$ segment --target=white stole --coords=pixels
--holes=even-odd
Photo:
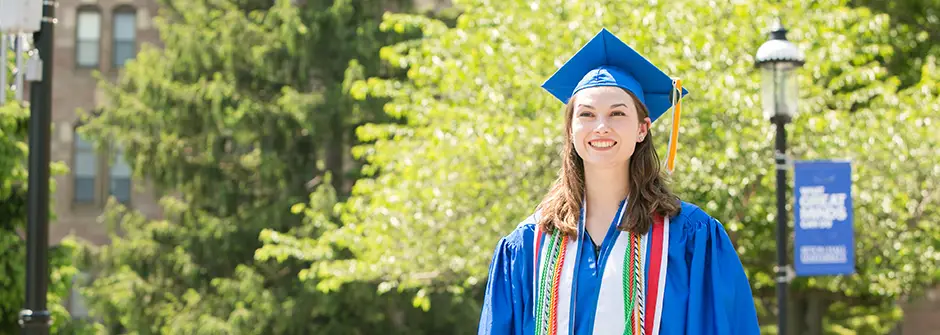
[[[619,231],[614,245],[606,261],[595,314],[593,334],[601,334],[622,335],[626,324],[624,317],[623,264],[626,248],[630,247],[629,232]],[[558,335],[570,335],[573,329],[572,320],[574,310],[578,308],[572,295],[576,264],[583,248],[580,237],[584,235],[584,218],[587,211],[583,210],[579,228],[578,238],[569,238],[565,252],[565,260],[562,269],[558,296],[557,325]],[[649,270],[659,272],[654,315],[644,317],[653,317],[653,329],[645,329],[645,334],[635,335],[658,335],[661,322],[667,265],[669,232],[669,218],[665,217],[663,224],[663,235],[660,268]],[[542,289],[538,286],[542,273],[542,268],[538,261],[546,259],[548,250],[547,239],[540,229],[536,229],[536,239],[539,250],[535,264],[534,301],[537,307]],[[641,267],[645,273],[640,278],[641,296],[637,301],[636,308],[645,308],[647,303],[646,284],[649,273],[646,273],[647,247],[651,233],[644,233],[640,243]],[[617,222],[621,222],[626,203],[618,213]],[[644,318],[641,323],[646,323]]]

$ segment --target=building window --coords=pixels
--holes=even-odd
[[[110,174],[110,196],[116,197],[116,200],[124,204],[128,204],[131,196],[131,170],[125,159],[125,154],[123,149],[119,145],[116,149],[116,155],[114,163],[111,165]]]
[[[116,67],[121,67],[129,60],[134,58],[136,54],[136,14],[133,8],[122,7],[114,12],[113,29],[113,65]]]
[[[92,144],[84,139],[75,131],[73,172],[74,180],[74,203],[93,203],[95,200],[95,189],[97,173],[97,158]]]
[[[79,67],[97,67],[99,63],[100,40],[101,26],[101,16],[97,9],[92,7],[79,8],[77,17],[76,34],[76,62]]]

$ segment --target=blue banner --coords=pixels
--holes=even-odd
[[[852,198],[851,193],[851,163],[846,161],[803,161],[794,163],[795,219],[795,271],[797,276],[840,275],[854,273],[854,240]]]

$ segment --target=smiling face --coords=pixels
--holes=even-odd
[[[638,111],[636,99],[626,91],[617,87],[595,87],[582,90],[575,95],[571,112],[571,134],[576,151],[586,165],[602,167],[619,166],[626,166],[634,152],[638,143],[643,141],[649,129],[650,119]]]
[[[540,216],[539,225],[547,230],[558,229],[572,237],[577,233],[586,189],[586,178],[588,174],[601,173],[602,182],[617,169],[628,172],[629,198],[621,230],[642,234],[648,232],[653,223],[653,217],[649,213],[657,213],[665,217],[674,216],[679,212],[680,204],[679,198],[669,190],[662,173],[660,161],[653,144],[653,134],[649,133],[651,122],[648,111],[632,94],[618,87],[597,87],[581,90],[567,102],[564,109],[565,133],[569,138],[564,143],[561,155],[561,167],[558,178],[539,207],[544,215]]]

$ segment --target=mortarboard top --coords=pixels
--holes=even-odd
[[[590,87],[609,86],[621,87],[635,94],[646,106],[650,113],[649,117],[654,122],[673,106],[671,93],[675,91],[673,80],[645,58],[604,28],[548,79],[541,86],[565,104],[579,90]],[[682,97],[688,94],[688,90],[682,89]]]

